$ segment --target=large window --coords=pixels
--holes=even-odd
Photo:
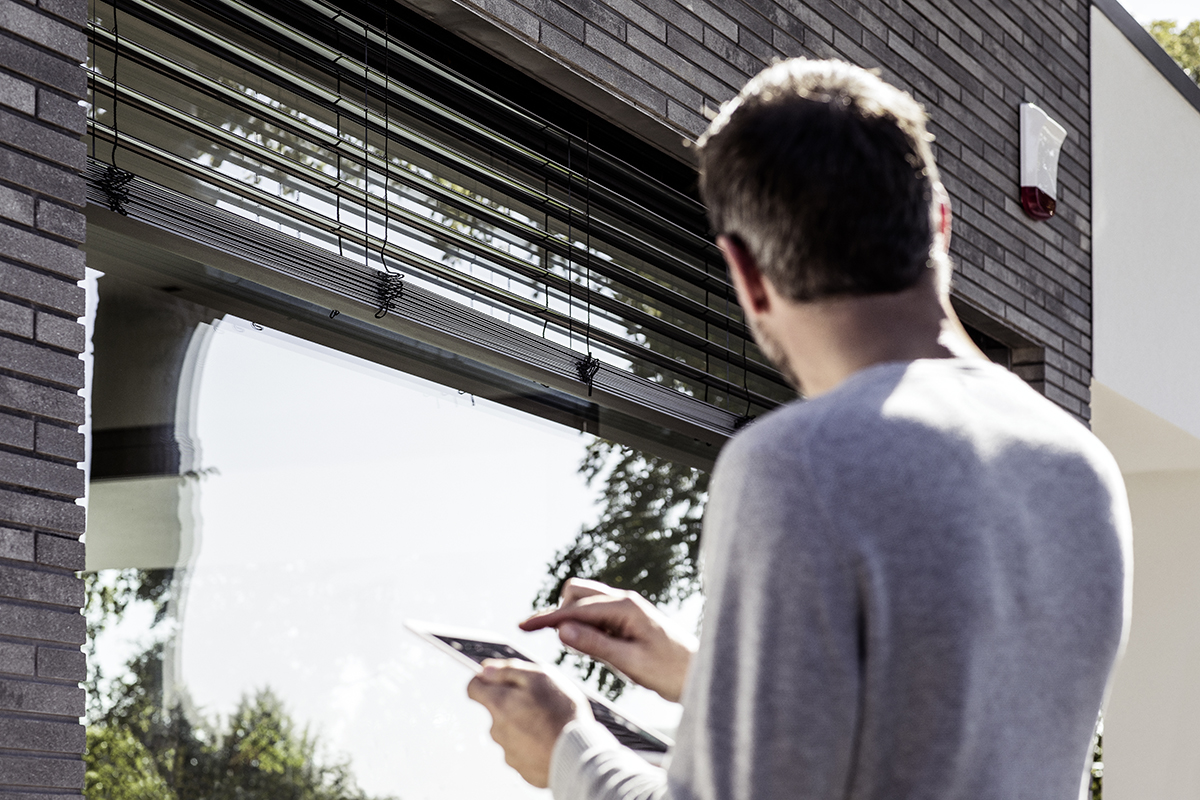
[[[583,569],[667,600],[688,626],[697,620],[695,553],[708,464],[734,427],[791,395],[750,341],[691,190],[692,173],[399,8],[308,1],[125,0],[92,4],[89,263],[96,270],[88,545],[91,648],[88,796],[117,798],[530,797],[489,739],[486,714],[464,698],[468,673],[403,629],[407,618],[486,628],[516,637],[515,622],[549,599],[566,573]],[[617,700],[628,714],[671,733],[676,710],[632,688]],[[552,636],[531,636],[524,647],[549,662],[560,654]],[[598,670],[589,680],[613,694],[613,678]]]
[[[133,476],[93,481],[89,558],[96,567],[122,551],[112,545],[148,516],[176,513],[187,541],[174,564],[133,556],[140,570],[101,569],[90,578],[98,680],[92,702],[93,797],[130,797],[104,781],[129,783],[139,773],[159,796],[237,796],[235,786],[255,797],[334,797],[338,777],[373,797],[439,798],[530,795],[488,739],[487,715],[464,697],[468,672],[403,629],[407,618],[483,627],[521,638],[515,627],[550,580],[546,564],[598,515],[597,486],[588,487],[578,470],[594,437],[471,395],[412,377],[229,316],[199,334],[208,340],[195,395],[193,436],[202,455],[187,475],[166,478],[177,488],[170,509],[154,509],[162,495],[143,491],[151,478]],[[676,723],[671,707],[633,690],[621,700],[631,712],[669,730]],[[525,636],[528,651],[552,662],[558,651],[552,636]],[[106,586],[112,596],[132,600],[120,614],[100,607]],[[105,278],[100,279],[100,315],[105,313]],[[137,769],[111,756],[124,750]],[[312,793],[283,794],[283,786]],[[693,626],[695,611],[682,610]]]

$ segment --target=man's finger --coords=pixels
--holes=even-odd
[[[544,672],[541,668],[524,660],[514,659],[486,659],[481,663],[482,669],[477,676],[482,682],[497,685],[509,685],[523,687],[528,685],[531,674]]]
[[[504,686],[486,681],[480,675],[476,675],[467,685],[467,694],[470,699],[481,704],[494,714],[499,700],[498,694],[504,690]]]
[[[532,631],[555,626],[557,622],[547,622],[547,618],[552,616],[563,609],[568,608],[586,598],[598,596],[609,597],[618,597],[618,592],[604,584],[586,579],[570,578],[565,582],[560,595],[560,604],[558,608],[536,613],[519,625],[523,630]]]
[[[557,627],[568,621],[578,621],[604,630],[615,631],[625,630],[635,618],[635,609],[632,601],[626,597],[615,597],[607,595],[590,595],[571,604],[534,615],[520,624],[521,629],[529,631],[550,627]]]
[[[568,579],[564,584],[561,593],[561,604],[565,605],[585,597],[598,595],[617,596],[621,592],[605,584],[593,580],[573,577]]]
[[[614,637],[591,625],[569,620],[558,627],[559,639],[569,647],[604,662],[626,664],[633,655],[637,645],[627,640]]]

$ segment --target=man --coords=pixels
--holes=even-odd
[[[1077,798],[1093,728],[1127,625],[1130,590],[1130,521],[1119,473],[1109,454],[1083,427],[1011,374],[973,352],[947,301],[949,214],[919,104],[870,73],[842,63],[791,60],[761,72],[722,112],[699,142],[702,192],[742,306],[761,347],[807,397],[768,414],[728,443],[714,471],[704,533],[706,611],[698,650],[641,599],[587,581],[567,584],[562,606],[524,622],[525,629],[554,626],[565,643],[593,655],[685,708],[667,772],[641,762],[593,721],[577,692],[541,671],[513,662],[492,662],[467,690],[491,711],[507,760],[535,785],[550,785],[557,800],[612,798],[943,798]]]

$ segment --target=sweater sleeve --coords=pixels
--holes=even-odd
[[[550,767],[555,800],[748,800],[777,797],[823,800],[844,796],[849,782],[859,703],[859,668],[857,606],[854,579],[827,529],[825,517],[794,448],[778,443],[764,422],[728,444],[715,470],[705,517],[704,558],[706,601],[700,647],[692,661],[683,696],[684,711],[667,772],[651,766],[623,747],[597,723],[573,724],[559,738]]]
[[[559,737],[552,754],[550,773],[550,787],[556,800],[664,800],[668,797],[664,770],[647,763],[629,749],[624,747],[599,723],[592,721],[582,722],[576,721],[567,726]]]

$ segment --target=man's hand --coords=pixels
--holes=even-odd
[[[572,578],[564,584],[560,608],[534,615],[520,625],[526,632],[554,626],[564,644],[608,664],[637,683],[655,691],[667,700],[677,702],[681,695],[691,657],[696,649],[695,637],[677,629],[661,612],[637,594],[612,588],[594,581]]]
[[[468,696],[486,707],[493,717],[492,738],[504,749],[506,762],[528,782],[539,788],[548,787],[550,760],[554,746],[565,725],[576,719],[592,719],[589,703],[578,689],[560,680],[527,661],[489,659],[483,663],[483,670],[468,684]]]

